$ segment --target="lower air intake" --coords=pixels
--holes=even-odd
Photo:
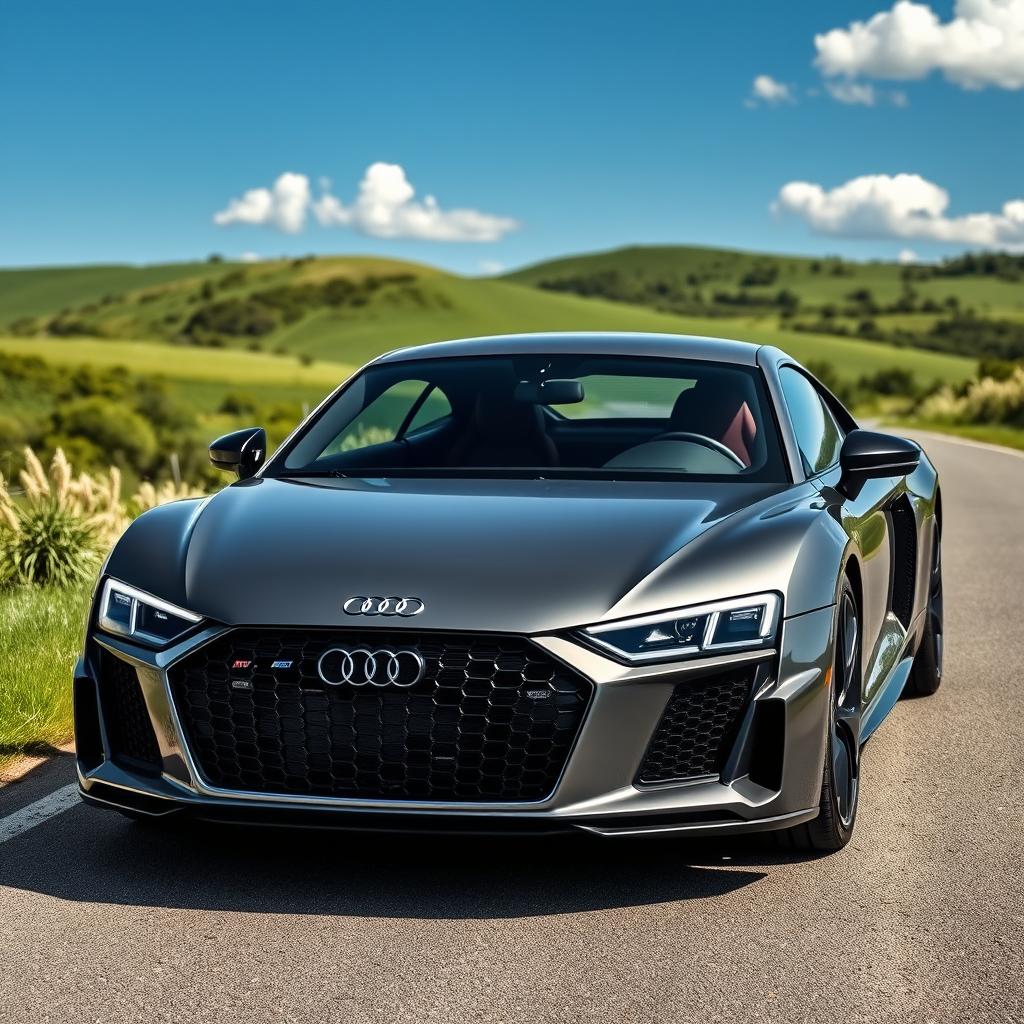
[[[113,761],[129,768],[159,771],[161,766],[160,752],[142,693],[135,667],[103,649],[100,653],[100,698]]]
[[[593,685],[523,638],[431,633],[237,629],[188,656],[170,671],[173,697],[191,750],[206,781],[218,787],[255,792],[374,799],[456,801],[534,801],[546,798],[555,787],[580,728]],[[350,651],[414,651],[423,659],[422,673],[408,686],[403,676],[395,683],[351,685],[336,654],[324,660],[325,675],[338,685],[326,685],[316,667],[325,652],[338,647]],[[362,672],[366,657],[356,658],[355,668]]]
[[[752,686],[752,671],[734,671],[679,683],[675,688],[653,737],[637,777],[639,784],[653,784],[680,781],[719,775],[728,756],[750,698]]]

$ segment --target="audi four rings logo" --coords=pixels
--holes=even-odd
[[[347,684],[358,687],[369,685],[378,687],[395,686],[406,688],[413,686],[423,678],[426,666],[423,658],[413,650],[383,650],[331,648],[322,654],[317,664],[318,675],[327,685],[336,686]]]
[[[423,600],[413,597],[400,597],[354,596],[345,601],[343,608],[346,614],[372,616],[378,615],[385,616],[392,616],[396,615],[406,617],[414,616],[422,612],[425,607]]]

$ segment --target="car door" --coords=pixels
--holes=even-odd
[[[892,588],[893,562],[890,509],[899,478],[867,480],[855,498],[845,497],[839,507],[844,528],[859,549],[863,594],[862,622],[864,662],[864,697],[868,701],[882,678],[897,636],[889,611]],[[780,368],[780,381],[806,474],[824,487],[834,488],[840,480],[839,455],[845,434],[830,407],[829,399],[811,378],[794,365]]]

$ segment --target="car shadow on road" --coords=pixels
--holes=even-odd
[[[743,866],[716,845],[661,838],[607,840],[593,837],[467,838],[354,834],[191,825],[163,828],[141,826],[78,807],[6,843],[0,862],[0,884],[65,900],[181,909],[422,919],[508,918],[565,914],[723,896],[764,879],[766,870]]]

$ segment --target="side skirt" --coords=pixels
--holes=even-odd
[[[882,723],[898,701],[908,678],[913,664],[913,655],[909,654],[896,664],[886,681],[879,687],[871,704],[864,713],[861,724],[861,745],[865,742]]]

